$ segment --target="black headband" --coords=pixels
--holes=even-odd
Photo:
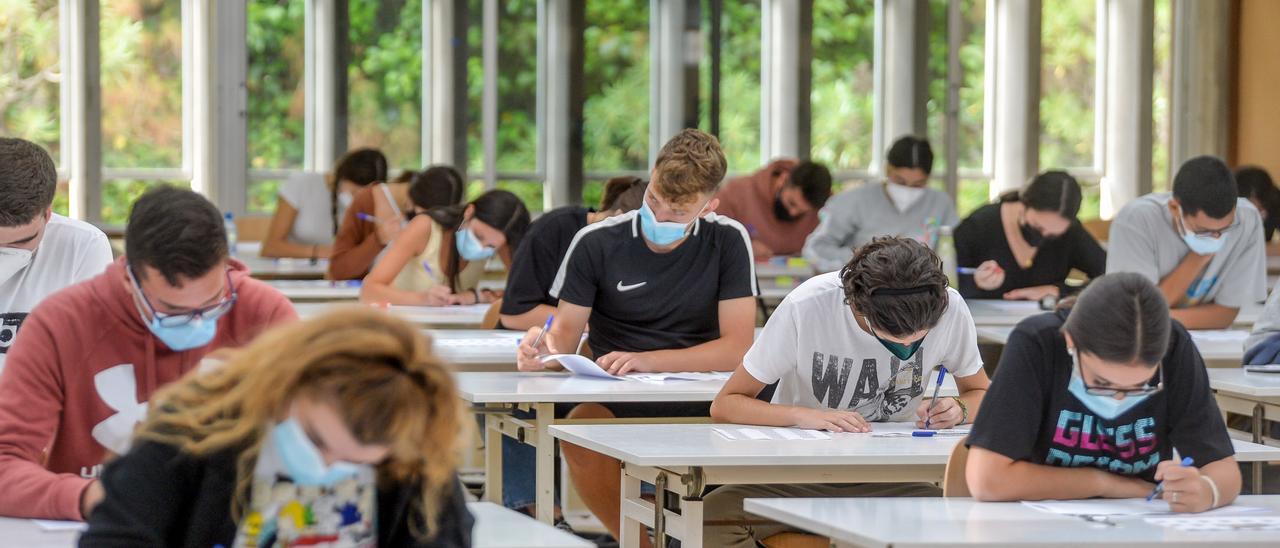
[[[884,287],[875,289],[871,291],[871,296],[878,296],[883,295],[888,296],[905,295],[930,292],[934,290],[936,286],[928,285],[902,288],[892,288]]]

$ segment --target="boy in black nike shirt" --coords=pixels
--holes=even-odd
[[[573,353],[589,320],[591,327],[587,343],[598,364],[611,373],[670,371],[733,371],[753,341],[756,287],[749,234],[737,221],[713,213],[717,203],[714,197],[727,166],[717,139],[698,130],[686,129],[666,143],[657,157],[641,209],[584,228],[575,237],[551,289],[551,296],[560,299],[554,323],[538,348],[531,347],[541,330],[532,327],[519,350],[518,365],[523,372],[544,369],[537,357],[543,353]],[[619,461],[566,443],[561,449],[570,465],[577,490],[598,518],[617,536],[619,524]],[[692,409],[675,406],[610,406],[583,404],[570,411],[569,418],[608,418],[618,416],[656,416],[707,415],[707,403]]]

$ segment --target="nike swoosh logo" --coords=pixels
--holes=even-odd
[[[647,282],[641,282],[636,284],[626,285],[619,281],[616,288],[620,292],[625,292],[633,290],[643,286],[647,284]]]

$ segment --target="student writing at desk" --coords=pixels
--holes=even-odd
[[[1189,329],[1225,329],[1233,323],[1241,307],[1260,302],[1265,298],[1265,258],[1260,215],[1247,199],[1236,197],[1236,184],[1230,171],[1220,159],[1203,155],[1189,160],[1180,167],[1173,182],[1173,194],[1150,194],[1128,204],[1117,214],[1110,227],[1107,272],[1135,272],[1156,283],[1172,309],[1171,316]]]
[[[1172,320],[1162,293],[1147,278],[1130,272],[1102,276],[1081,293],[1074,306],[1023,320],[1011,333],[984,405],[968,439],[971,449],[966,470],[968,487],[976,498],[987,501],[1148,497],[1158,481],[1164,481],[1162,497],[1175,512],[1200,512],[1232,503],[1241,490],[1241,478],[1227,431],[1211,391],[1205,367],[1186,329]],[[1191,466],[1181,466],[1174,455],[1191,459]]]
[[[853,259],[841,271],[810,278],[785,298],[712,405],[712,417],[719,422],[818,429],[836,432],[865,432],[875,430],[870,421],[915,421],[918,427],[940,429],[971,421],[977,415],[988,382],[977,347],[975,325],[958,293],[950,289],[939,258],[921,243],[905,238],[881,237],[856,250]],[[770,536],[788,529],[777,523],[758,524],[743,511],[742,499],[751,497],[926,496],[940,494],[931,484],[735,485],[716,488],[706,498],[707,523],[735,523],[707,527],[707,546],[748,548]],[[922,401],[926,383],[935,380],[932,371],[939,363],[955,374],[960,397]],[[771,403],[757,400],[756,396],[773,381],[779,383]]]
[[[371,185],[356,193],[353,202],[346,212],[334,241],[326,278],[332,280],[363,279],[387,247],[408,223],[404,212],[412,209],[415,202],[423,204],[427,209],[457,205],[462,199],[464,188],[462,177],[453,167],[440,165],[430,167],[421,172],[406,171],[391,182]],[[416,198],[409,196],[412,190]]]
[[[530,223],[529,211],[517,196],[505,190],[490,190],[466,205],[431,209],[416,200],[421,196],[411,190],[415,208],[408,213],[409,223],[391,245],[384,256],[363,281],[360,294],[361,301],[399,305],[439,306],[492,302],[497,296],[491,292],[477,289],[486,262],[496,253],[509,266],[512,250],[519,244]]]
[[[545,366],[537,357],[543,353],[574,353],[589,319],[591,328],[587,343],[599,366],[612,373],[667,371],[729,371],[739,362],[753,339],[756,287],[749,237],[739,222],[712,213],[715,207],[714,193],[726,170],[726,161],[717,139],[703,132],[687,128],[665,143],[656,159],[641,210],[623,214],[590,226],[578,232],[552,287],[551,295],[560,299],[553,326],[536,349],[532,345],[542,329],[531,328],[519,348],[518,365],[522,371],[542,370]],[[572,471],[575,486],[597,518],[617,537],[619,531],[620,467],[618,461],[568,443],[560,447]],[[610,405],[582,404],[568,413],[570,418],[707,416],[706,403],[691,405],[661,404]]]
[[[1063,297],[1070,289],[1065,282],[1072,269],[1078,269],[1091,278],[1101,276],[1106,269],[1106,253],[1076,218],[1082,199],[1080,186],[1073,177],[1063,171],[1049,171],[1037,175],[1023,190],[1002,194],[996,202],[977,209],[956,228],[954,235],[958,266],[976,268],[975,273],[959,275],[961,295],[966,298],[987,299],[1038,300],[1046,296]]]
[[[721,188],[716,197],[719,201],[716,212],[736,220],[745,225],[752,240],[754,258],[758,261],[766,261],[773,256],[792,256],[801,252],[805,240],[818,225],[818,211],[824,206],[831,195],[832,177],[829,170],[821,164],[791,159],[778,159],[753,174],[727,181]]]
[[[280,187],[276,209],[260,251],[261,257],[276,258],[327,258],[346,209],[353,201],[355,192],[372,184],[387,181],[388,165],[385,156],[377,149],[358,149],[347,152],[336,164],[332,172],[324,174],[302,173],[293,176]]]
[[[213,372],[187,377],[158,393],[133,450],[107,466],[102,479],[107,497],[92,514],[79,546],[390,546],[451,548],[469,546],[473,519],[466,509],[463,489],[456,476],[462,416],[451,374],[431,352],[429,343],[416,328],[373,309],[349,309],[268,333]]]
[[[550,289],[573,239],[579,231],[587,226],[620,214],[636,210],[643,199],[646,182],[636,177],[617,177],[606,182],[599,211],[590,210],[582,206],[564,206],[545,213],[531,224],[527,235],[522,240],[513,257],[500,310],[500,326],[507,329],[526,330],[535,326],[543,326],[549,314],[554,313],[558,300],[550,295]]]

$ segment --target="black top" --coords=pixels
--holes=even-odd
[[[1042,242],[1029,269],[1019,267],[1008,244],[1000,214],[1001,203],[997,202],[977,209],[956,228],[954,235],[958,266],[975,268],[987,260],[995,260],[1005,272],[1005,283],[994,291],[986,291],[976,286],[972,275],[959,275],[960,293],[964,298],[1001,298],[1005,292],[1015,289],[1043,285],[1058,285],[1061,295],[1066,295],[1070,288],[1064,284],[1071,269],[1078,269],[1091,278],[1104,275],[1106,267],[1106,252],[1077,220],[1072,220],[1070,227],[1064,234]]]
[[[1061,467],[1094,466],[1115,473],[1153,481],[1158,462],[1171,459],[1174,446],[1182,457],[1192,457],[1198,467],[1233,455],[1233,447],[1210,389],[1205,366],[1189,334],[1180,324],[1173,322],[1169,346],[1160,366],[1164,368],[1164,388],[1110,421],[1096,416],[1067,389],[1074,368],[1061,331],[1066,312],[1037,315],[1020,322],[1012,331],[967,442],[1016,460]]]
[[[233,546],[238,526],[231,518],[231,500],[236,483],[236,460],[238,451],[228,450],[204,457],[195,457],[180,453],[175,446],[149,441],[137,441],[127,454],[107,465],[100,478],[107,497],[88,517],[88,530],[80,537],[80,547],[175,547],[208,548],[214,546]],[[412,501],[421,495],[420,486],[410,484],[378,486],[377,505],[378,547],[470,547],[474,520],[466,508],[461,483],[455,483],[451,496],[441,504],[437,534],[428,542],[417,541],[412,535],[409,520],[416,519]]]
[[[691,347],[720,337],[718,311],[719,301],[757,295],[748,233],[737,221],[713,214],[697,220],[691,233],[675,250],[659,254],[649,249],[641,232],[638,212],[632,211],[591,225],[577,234],[551,289],[551,295],[576,305],[592,308],[588,344],[597,357],[613,351],[637,352]]]
[[[587,216],[590,210],[581,206],[565,206],[545,213],[531,225],[527,234],[522,240],[514,255],[508,276],[500,313],[506,315],[519,315],[527,312],[542,304],[557,306],[558,300],[550,296],[549,291],[566,253],[576,233],[588,225]]]

